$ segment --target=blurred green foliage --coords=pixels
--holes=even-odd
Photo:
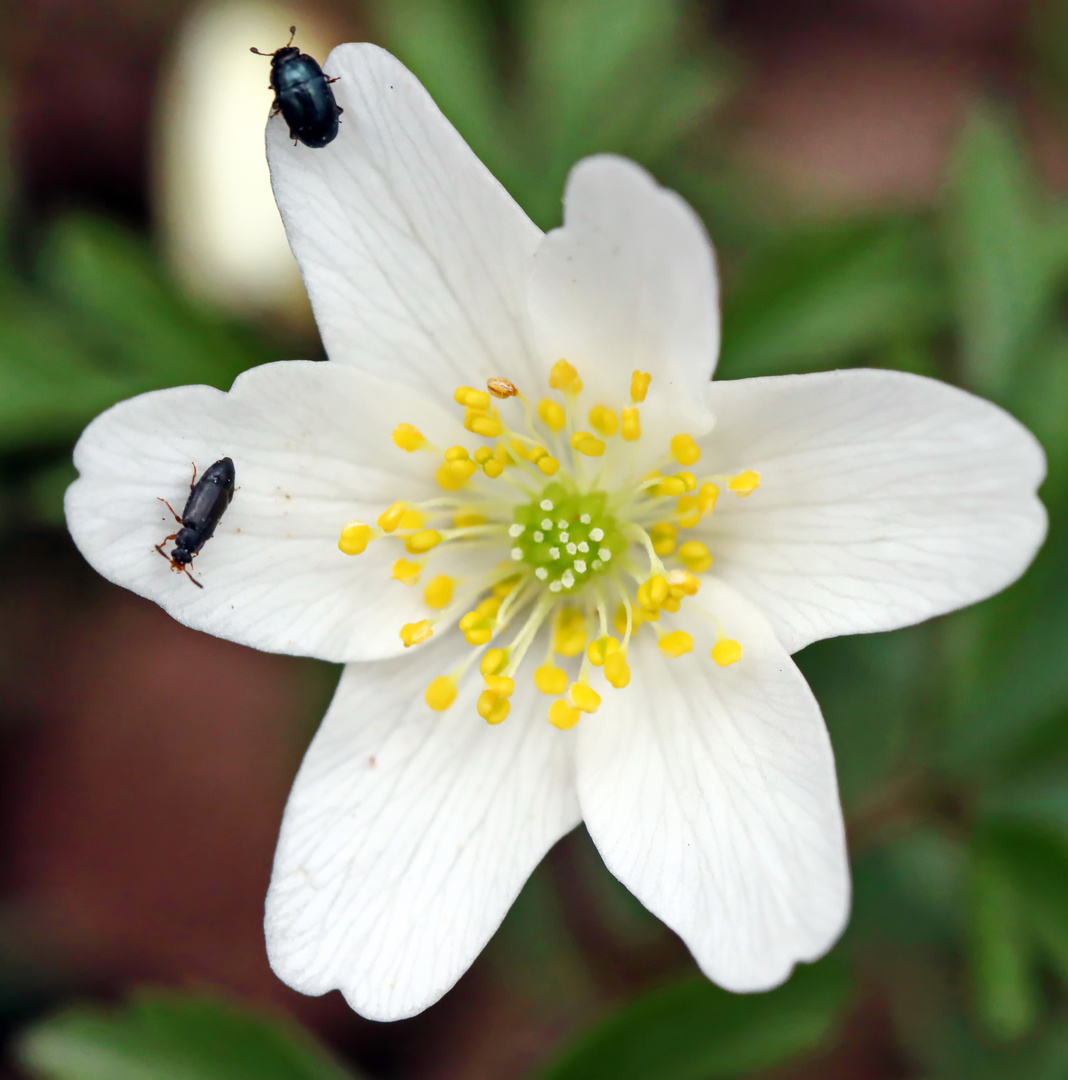
[[[474,148],[539,224],[554,226],[568,167],[586,153],[609,150],[635,157],[694,203],[721,244],[725,282],[722,378],[868,365],[896,367],[946,379],[996,400],[1036,431],[1049,455],[1050,541],[1021,584],[976,608],[904,632],[816,643],[797,657],[823,707],[833,737],[854,858],[855,902],[851,928],[832,956],[768,995],[728,996],[676,963],[648,993],[619,994],[600,1021],[536,1072],[551,1079],[680,1080],[735,1076],[817,1052],[864,997],[887,1001],[898,1041],[916,1074],[931,1080],[1055,1080],[1068,1076],[1068,439],[1068,201],[1047,191],[1032,168],[1013,116],[1006,108],[980,104],[959,136],[941,200],[916,212],[800,220],[769,208],[761,182],[733,166],[711,123],[742,67],[713,42],[699,12],[676,0],[384,0],[375,7],[383,40],[417,73]],[[58,525],[72,441],[89,418],[119,399],[154,388],[193,381],[226,387],[240,370],[276,356],[255,334],[181,296],[144,240],[109,221],[72,215],[53,222],[43,241],[16,256],[5,234],[0,261],[0,474],[24,516],[0,515],[5,524]],[[153,993],[114,1013],[71,1010],[28,1031],[18,1053],[33,1075],[56,1080],[339,1078],[348,1075],[286,1026],[201,997]],[[529,992],[577,1000],[591,995],[554,879],[538,871],[491,949],[519,982],[523,953],[554,982]],[[1068,85],[1068,7],[1043,3],[1037,65],[1057,95]],[[618,905],[604,871],[601,886],[585,895],[616,939],[642,947],[662,933],[651,918]]]

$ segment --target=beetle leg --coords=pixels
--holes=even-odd
[[[332,78],[328,77],[327,76],[326,80],[328,84],[333,84],[340,80],[340,76]]]
[[[184,567],[184,572],[191,582],[199,588],[203,589],[203,585],[199,582],[191,575],[188,565]]]
[[[157,497],[170,511],[179,524],[184,524],[182,519],[171,506],[168,501],[161,497]],[[170,537],[167,539],[172,539],[175,537]]]

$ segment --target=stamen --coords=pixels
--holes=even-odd
[[[423,554],[435,547],[441,542],[443,536],[436,530],[427,528],[405,538],[405,549],[410,554]]]
[[[722,638],[712,647],[711,656],[714,662],[721,667],[728,666],[740,660],[742,653],[742,647],[739,642],[732,639]]]
[[[595,713],[601,704],[601,697],[587,684],[581,681],[571,684],[568,693],[568,703],[580,710],[589,714]]]
[[[498,418],[487,413],[470,412],[465,418],[464,427],[473,433],[486,438],[497,438],[501,433],[502,427]]]
[[[490,676],[497,675],[506,666],[508,658],[508,653],[506,649],[495,648],[487,651],[480,664],[480,673],[484,676]]]
[[[478,410],[487,410],[490,405],[490,396],[484,391],[462,386],[457,388],[454,394],[454,401],[468,408]]]
[[[678,434],[671,439],[670,446],[671,455],[682,465],[686,466],[694,464],[700,459],[701,451],[691,436],[687,434]]]
[[[632,374],[630,388],[630,394],[632,401],[636,404],[644,402],[651,379],[651,374],[635,370]]]
[[[614,688],[619,689],[625,688],[629,684],[630,678],[630,670],[623,652],[614,652],[606,658],[604,666],[604,674],[606,679]]]
[[[366,548],[372,537],[372,528],[361,521],[354,520],[342,528],[337,546],[343,553],[354,556],[362,553]]]
[[[566,412],[559,403],[547,398],[539,400],[537,408],[537,414],[540,420],[554,433],[560,432],[566,426]]]
[[[698,524],[701,518],[700,502],[698,496],[686,495],[679,497],[676,506],[679,528],[693,528]]]
[[[446,608],[452,601],[454,589],[454,580],[447,575],[438,575],[427,584],[424,591],[424,601],[431,609],[440,610]]]
[[[574,394],[581,392],[583,384],[575,368],[566,359],[560,359],[552,367],[549,377],[549,384],[551,388]]]
[[[712,514],[718,498],[719,490],[718,486],[712,483],[706,483],[702,485],[698,494],[698,505],[702,516]]]
[[[613,410],[603,405],[596,405],[589,412],[589,422],[593,428],[608,438],[616,434],[619,424],[619,418]]]
[[[562,697],[553,702],[549,709],[548,720],[552,725],[560,730],[569,730],[575,727],[581,718],[580,710],[569,705]]]
[[[472,528],[484,524],[486,520],[482,514],[472,510],[460,510],[454,515],[453,520],[454,527],[458,529]]]
[[[402,519],[407,508],[405,503],[399,501],[394,503],[379,515],[377,522],[378,526],[382,528],[385,533],[392,533],[399,526]]]
[[[566,607],[559,610],[553,630],[553,650],[564,657],[574,657],[583,652],[586,644],[586,628],[584,615],[575,608]]]
[[[566,671],[548,662],[535,669],[533,677],[535,686],[542,694],[556,696],[561,695],[567,690],[568,678]]]
[[[670,522],[660,522],[653,525],[648,532],[655,552],[658,556],[665,557],[670,555],[675,549],[678,532],[678,528]]]
[[[410,561],[403,558],[398,558],[394,563],[392,569],[392,574],[393,578],[405,584],[410,585],[417,584],[422,567],[419,563]]]
[[[571,437],[570,442],[571,448],[587,456],[598,457],[604,454],[606,447],[604,442],[588,432],[574,432]]]
[[[626,441],[636,441],[640,439],[641,435],[641,427],[639,414],[639,410],[635,407],[624,408],[621,413],[621,436]]]
[[[433,635],[432,623],[428,620],[422,620],[418,622],[406,624],[400,629],[400,636],[405,648],[421,643]]]
[[[426,445],[426,439],[418,429],[412,425],[405,423],[401,423],[394,430],[392,434],[392,440],[397,447],[407,452],[413,452]]]
[[[760,474],[752,470],[746,470],[731,479],[728,485],[729,489],[742,498],[747,497],[760,486]]]
[[[690,572],[697,574],[705,572],[711,567],[713,559],[706,545],[698,541],[690,540],[680,546],[677,553],[677,557]]]
[[[590,663],[598,668],[605,665],[608,658],[619,651],[619,642],[613,637],[605,635],[590,643],[587,649],[587,657]]]
[[[518,389],[513,383],[506,379],[499,377],[490,377],[487,381],[487,388],[493,396],[500,399],[504,399],[518,395]]]
[[[692,651],[694,646],[693,640],[690,634],[680,629],[663,635],[659,638],[658,645],[662,653],[669,657],[676,658]]]
[[[439,676],[431,681],[426,690],[425,697],[426,704],[433,710],[437,712],[444,712],[453,704],[457,695],[457,682],[452,676]]]
[[[479,696],[476,707],[478,714],[491,725],[498,725],[506,719],[510,711],[510,701],[491,690],[484,690]]]

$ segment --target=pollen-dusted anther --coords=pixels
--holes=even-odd
[[[433,529],[425,529],[405,538],[405,549],[410,554],[423,554],[439,544],[442,538],[440,533]]]
[[[653,525],[649,530],[649,534],[653,547],[654,552],[661,557],[669,556],[675,549],[679,528],[670,522],[660,522]]]
[[[694,646],[692,636],[687,632],[680,630],[676,630],[661,636],[658,642],[658,646],[661,652],[669,657],[676,658],[691,652]]]
[[[606,447],[605,443],[590,433],[580,431],[572,434],[570,444],[573,449],[587,456],[598,457],[604,454]]]
[[[745,470],[730,480],[727,487],[739,497],[747,497],[760,486],[760,474],[753,470]]]
[[[473,413],[465,417],[464,427],[473,433],[486,438],[497,438],[501,433],[501,425],[498,418],[487,413]]]
[[[412,585],[417,584],[422,567],[418,562],[414,562],[403,558],[398,558],[394,563],[392,569],[392,577],[401,582],[408,585]]]
[[[585,683],[579,682],[571,685],[568,692],[568,703],[581,711],[591,714],[597,711],[601,703],[600,695]]]
[[[549,723],[560,730],[569,730],[575,727],[581,718],[580,710],[567,704],[565,700],[561,698],[553,702],[549,710],[548,717]]]
[[[476,410],[485,410],[489,408],[490,398],[486,392],[471,387],[461,386],[454,391],[454,401],[468,408]]]
[[[668,595],[668,583],[662,575],[657,574],[652,576],[638,587],[637,592],[638,603],[645,613],[657,612]]]
[[[590,643],[587,649],[587,657],[592,665],[599,667],[603,666],[608,658],[619,651],[619,641],[613,637],[604,636]]]
[[[549,377],[549,384],[552,389],[557,389],[569,393],[578,394],[583,389],[583,383],[576,370],[566,359],[560,359],[552,367]]]
[[[457,695],[457,682],[452,676],[439,676],[431,681],[426,690],[425,697],[426,704],[433,710],[439,712],[444,712],[453,704]]]
[[[689,572],[697,574],[707,571],[711,566],[713,561],[712,556],[706,545],[698,541],[691,540],[681,544],[677,552],[677,556]]]
[[[514,680],[510,677],[498,675],[485,675],[484,677],[487,688],[502,698],[508,698],[514,693],[515,685]]]
[[[346,555],[357,555],[362,553],[366,548],[372,537],[371,527],[358,520],[354,520],[342,528],[338,543],[339,549]]]
[[[490,618],[476,610],[465,614],[459,621],[459,627],[469,645],[477,646],[484,645],[492,639],[493,625]]]
[[[719,490],[718,486],[712,483],[706,483],[701,486],[697,496],[699,509],[702,516],[712,513],[715,507],[719,494]]]
[[[635,404],[644,402],[652,377],[650,373],[644,373],[636,369],[632,374],[630,388],[630,395],[632,400]]]
[[[499,399],[504,399],[518,395],[518,389],[513,383],[506,379],[499,377],[491,377],[487,379],[487,388],[490,394]]]
[[[722,638],[712,647],[711,656],[714,662],[721,667],[730,665],[741,659],[742,653],[742,647],[739,642],[732,639]]]
[[[392,431],[392,440],[397,447],[407,452],[413,452],[426,445],[426,439],[418,429],[411,424],[401,423]]]
[[[451,602],[454,590],[454,583],[452,578],[447,575],[438,575],[427,584],[424,590],[424,601],[431,609],[440,610],[446,608]]]
[[[671,455],[682,465],[686,466],[694,464],[700,459],[701,451],[690,434],[678,434],[671,439],[670,444]]]
[[[698,496],[690,495],[683,495],[677,500],[676,508],[679,528],[693,528],[698,524],[701,518],[700,502]]]
[[[510,703],[507,698],[499,696],[495,691],[486,689],[480,694],[476,706],[478,714],[490,725],[498,725],[506,719],[510,711]]]
[[[581,611],[573,608],[564,608],[558,613],[552,639],[553,651],[565,657],[573,657],[579,655],[584,650],[586,643],[586,632],[585,619]]]
[[[480,663],[480,673],[484,676],[490,676],[497,675],[506,666],[508,658],[508,653],[505,649],[495,648],[487,651]]]
[[[557,402],[547,398],[543,398],[539,402],[537,408],[537,414],[540,420],[554,433],[560,432],[566,426],[566,413],[562,406]]]
[[[379,515],[377,522],[378,526],[386,533],[391,533],[397,529],[407,509],[406,504],[398,501],[394,503]]]
[[[669,596],[678,599],[688,596],[696,595],[700,587],[700,580],[686,570],[671,570],[667,577]]]
[[[638,441],[641,436],[641,428],[639,410],[634,406],[621,410],[621,436],[626,441]]]
[[[604,674],[606,679],[614,688],[619,689],[625,688],[629,684],[630,678],[630,670],[624,654],[620,652],[615,652],[606,658],[604,666]]]
[[[399,635],[406,649],[427,640],[433,635],[433,628],[430,620],[421,620],[417,622],[405,624],[401,629]]]
[[[685,493],[687,488],[685,479],[675,475],[663,477],[655,490],[656,495],[662,497],[668,497],[679,496]]]
[[[566,671],[550,663],[547,663],[535,669],[533,676],[535,687],[543,694],[553,696],[561,695],[567,690],[568,678]]]
[[[590,425],[604,436],[609,437],[615,435],[619,425],[618,415],[611,409],[603,405],[596,405],[590,410],[588,418]]]
[[[684,484],[686,492],[693,492],[697,486],[696,478],[692,472],[681,470],[674,474],[675,478],[681,480]]]

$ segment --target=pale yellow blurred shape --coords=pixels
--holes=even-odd
[[[264,148],[264,132],[273,97],[269,84],[270,60],[250,53],[250,45],[267,53],[287,44],[290,24],[297,23],[296,46],[323,62],[331,46],[325,21],[302,4],[299,9],[265,0],[216,0],[193,7],[177,37],[162,80],[155,125],[155,195],[157,220],[168,260],[177,276],[192,293],[244,317],[266,314],[291,325],[311,324],[310,307],[273,198]]]

